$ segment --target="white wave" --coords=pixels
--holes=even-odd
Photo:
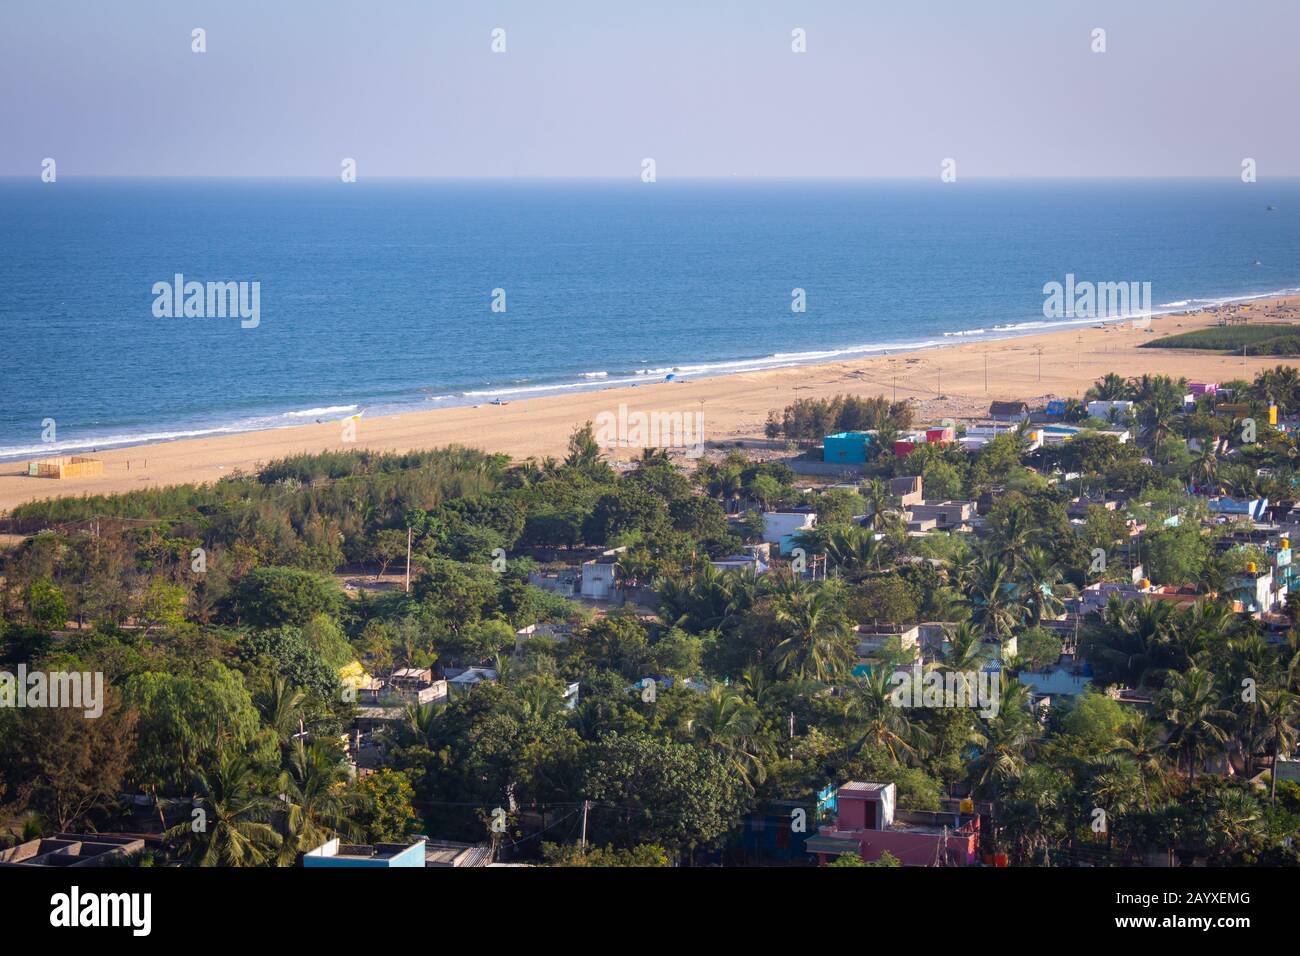
[[[284,413],[284,417],[316,417],[344,412],[352,411],[358,408],[358,404],[350,404],[348,405],[326,406],[297,411],[293,411]]]

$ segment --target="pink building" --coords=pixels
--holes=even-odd
[[[896,810],[896,789],[894,783],[848,782],[838,788],[836,795],[837,819],[831,827],[823,826],[806,841],[806,851],[816,855],[820,865],[825,865],[844,853],[857,853],[867,862],[878,860],[886,850],[907,866],[970,865],[976,863],[979,846],[979,820],[978,815],[903,811]]]

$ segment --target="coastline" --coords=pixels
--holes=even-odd
[[[1159,336],[1213,325],[1226,313],[1256,322],[1300,322],[1300,295],[1240,299],[1196,311],[1156,314],[1148,321],[1096,320],[998,338],[953,335],[935,345],[894,349],[819,362],[805,361],[753,371],[690,375],[678,380],[592,386],[521,399],[510,398],[506,404],[457,405],[356,419],[354,444],[343,441],[346,419],[122,446],[92,453],[105,464],[102,477],[70,479],[35,478],[25,475],[27,458],[0,462],[0,513],[39,498],[118,493],[144,488],[215,481],[239,471],[250,472],[275,459],[299,453],[356,448],[390,452],[457,444],[508,454],[514,459],[562,454],[573,427],[626,404],[631,411],[703,413],[705,439],[714,443],[761,436],[767,413],[799,398],[823,398],[847,392],[913,400],[917,421],[982,419],[990,401],[1013,399],[1042,404],[1048,398],[1081,397],[1089,385],[1109,371],[1123,375],[1162,374],[1214,381],[1246,378],[1286,360],[1273,356],[1233,356],[1184,350],[1138,349],[1139,344]],[[640,453],[635,449],[615,449],[610,460],[628,460]]]

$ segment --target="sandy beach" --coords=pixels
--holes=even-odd
[[[355,443],[344,442],[345,423],[340,421],[95,452],[104,463],[103,476],[75,480],[27,477],[25,461],[0,463],[0,513],[27,501],[56,496],[111,493],[189,482],[209,482],[296,453],[355,447],[400,451],[458,443],[520,458],[561,454],[574,426],[625,404],[631,412],[703,412],[706,440],[713,442],[760,436],[768,413],[800,398],[825,397],[848,392],[914,401],[916,422],[981,419],[993,399],[1017,399],[1036,404],[1051,398],[1080,397],[1097,378],[1110,371],[1129,376],[1151,373],[1214,381],[1253,377],[1260,370],[1285,362],[1273,356],[1247,357],[1174,350],[1138,349],[1154,337],[1216,324],[1227,313],[1254,323],[1300,321],[1300,297],[1259,300],[1204,312],[1153,318],[1145,328],[1128,323],[1077,326],[1003,340],[971,342],[852,360],[535,398],[494,405],[449,408],[356,420]],[[612,458],[633,456],[620,448]]]

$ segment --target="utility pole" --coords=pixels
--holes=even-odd
[[[580,848],[585,854],[586,844],[587,822],[588,818],[589,800],[584,800],[582,806],[582,818],[581,829]]]
[[[405,577],[404,590],[409,593],[410,589],[410,569],[411,553],[413,533],[413,528],[408,525],[408,534]]]
[[[986,348],[984,355],[984,383],[986,396],[988,393],[988,352]]]

